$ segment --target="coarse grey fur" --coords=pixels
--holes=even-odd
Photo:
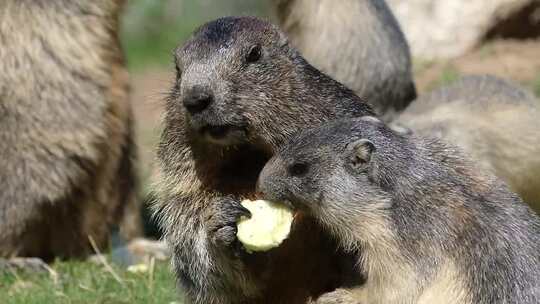
[[[256,198],[255,186],[260,170],[278,147],[299,130],[336,118],[361,116],[373,113],[369,106],[347,88],[323,74],[307,63],[295,49],[290,46],[284,34],[274,25],[254,17],[226,17],[208,23],[199,28],[187,42],[175,52],[177,78],[166,101],[163,133],[158,152],[161,176],[158,188],[159,198],[154,207],[173,253],[173,265],[179,284],[185,293],[187,303],[291,303],[305,303],[308,298],[343,284],[343,275],[334,243],[317,232],[320,228],[309,218],[298,220],[296,231],[284,245],[267,253],[245,254],[238,245],[236,237],[236,223],[240,216],[248,211],[239,204],[242,198]]]
[[[396,19],[384,0],[271,0],[280,24],[289,37],[292,44],[298,48],[304,58],[316,67],[350,88],[370,103],[375,110],[384,120],[389,121],[416,98],[416,90],[412,74],[410,49]]]
[[[304,132],[293,139],[270,160],[261,172],[258,187],[265,199],[290,202],[294,207],[315,217],[340,243],[343,249],[362,252],[358,260],[367,279],[363,286],[355,290],[338,290],[325,296],[319,303],[341,303],[332,294],[363,303],[410,303],[531,304],[540,302],[540,218],[497,178],[478,169],[456,149],[437,140],[401,135],[391,130],[381,122],[361,118],[335,122]]]
[[[139,208],[135,198],[136,191],[134,166],[133,121],[128,95],[128,78],[118,37],[118,20],[123,1],[109,0],[86,1],[2,0],[0,6],[0,160],[0,257],[38,257],[48,261],[54,258],[83,257],[93,252],[88,236],[92,236],[99,248],[106,249],[111,231],[118,228],[124,237],[129,238],[138,234],[140,228]]]
[[[540,101],[524,89],[510,82],[493,76],[481,75],[469,75],[452,84],[436,90],[414,101],[392,124],[395,128],[404,127],[420,135],[436,137],[458,146],[478,163],[484,169],[492,172],[507,183],[513,191],[519,194],[523,200],[531,204],[540,210]]]

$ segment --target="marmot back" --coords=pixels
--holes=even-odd
[[[433,303],[477,303],[481,304],[538,303],[540,299],[540,218],[499,180],[477,168],[456,149],[433,139],[425,139],[397,134],[373,118],[362,118],[334,122],[306,131],[295,137],[270,160],[262,171],[258,184],[265,199],[290,203],[299,210],[318,219],[328,233],[338,239],[341,246],[352,254],[361,249],[357,259],[367,279],[360,289],[347,291],[341,290],[325,295],[319,303],[353,303]]]
[[[393,122],[393,126],[405,126],[420,135],[439,138],[459,147],[481,165],[484,169],[489,170],[503,180],[527,202],[533,204],[540,211],[540,203],[540,101],[530,93],[518,86],[505,80],[490,76],[473,75],[464,77],[451,85],[440,88],[416,100]]]
[[[128,99],[128,79],[118,38],[118,20],[123,1],[29,1],[8,0],[0,2],[0,60],[2,67],[0,78],[0,183],[0,256],[34,256],[48,260],[57,257],[83,256],[92,252],[87,236],[92,236],[100,248],[108,247],[108,238],[113,228],[117,226],[128,239],[139,232],[139,211],[135,199],[135,174],[133,164],[134,153],[132,113]]]
[[[413,78],[410,50],[408,44],[392,11],[383,0],[272,0],[280,24],[290,39],[292,44],[297,47],[304,57],[313,65],[350,88],[370,103],[379,115],[388,121],[401,111],[416,98],[416,90]]]

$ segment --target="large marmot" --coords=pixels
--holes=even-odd
[[[236,238],[236,223],[240,216],[248,211],[240,205],[241,198],[255,198],[255,184],[260,171],[266,162],[283,143],[295,132],[335,118],[360,116],[373,114],[372,109],[350,90],[312,67],[288,42],[284,34],[274,25],[253,17],[226,17],[204,24],[175,54],[177,79],[166,102],[165,124],[158,153],[161,171],[159,190],[160,197],[155,207],[173,254],[173,263],[177,278],[186,295],[188,303],[305,303],[308,298],[342,285],[346,272],[354,269],[340,255],[333,240],[322,235],[318,226],[309,218],[300,221],[291,238],[279,248],[266,253],[248,255],[242,251]]]

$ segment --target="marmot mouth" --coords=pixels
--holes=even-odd
[[[224,138],[232,127],[228,125],[223,125],[219,126],[206,126],[201,129],[201,132],[204,133],[208,134],[213,137],[217,139],[219,139]]]
[[[204,136],[209,140],[216,143],[224,145],[231,144],[236,144],[245,140],[246,134],[246,129],[243,127],[232,125],[206,125],[199,130],[200,134]]]

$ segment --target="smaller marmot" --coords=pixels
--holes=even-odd
[[[455,149],[436,140],[398,134],[374,118],[368,117],[335,122],[304,132],[281,149],[265,166],[259,178],[258,186],[267,199],[289,202],[295,207],[315,217],[346,251],[355,252],[361,248],[362,255],[358,258],[367,280],[363,286],[348,293],[338,289],[336,295],[354,296],[361,303],[532,303],[540,303],[540,218],[498,179],[477,169]]]

